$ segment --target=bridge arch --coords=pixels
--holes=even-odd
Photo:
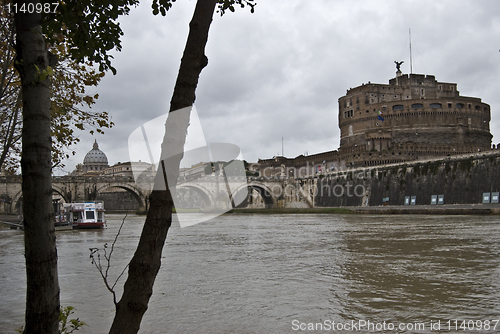
[[[203,202],[206,208],[210,208],[214,205],[215,201],[209,190],[197,184],[196,185],[192,184],[181,184],[176,186],[176,193],[180,190],[186,189],[194,191],[195,193],[199,195]]]
[[[139,206],[139,210],[143,210],[146,206],[146,196],[137,188],[128,184],[123,183],[119,183],[117,184],[105,184],[98,187],[96,187],[96,197],[105,190],[112,188],[119,188],[125,190],[132,195],[137,202]]]
[[[16,193],[14,197],[12,198],[11,209],[10,209],[12,213],[14,213],[16,212],[20,214],[21,212],[19,211],[21,207],[20,205],[20,201],[22,198],[22,190],[20,190],[20,191]]]
[[[266,208],[271,208],[276,206],[277,200],[276,196],[274,194],[273,190],[266,185],[262,183],[251,182],[243,186],[236,189],[233,193],[233,198],[237,197],[240,192],[244,190],[248,190],[247,200],[242,202],[243,205],[248,205],[248,199],[251,194],[251,190],[255,190],[259,193],[263,200]]]
[[[63,189],[59,188],[53,183],[52,186],[52,192],[57,194],[61,196],[63,198],[64,202],[69,203],[71,200],[70,196],[70,193],[68,197],[68,194]]]
[[[20,204],[23,196],[22,195],[22,190],[18,192],[17,192],[13,198],[12,200],[11,207],[11,212],[13,212],[22,213],[19,211],[21,207]],[[57,194],[61,196],[65,203],[69,203],[71,201],[69,197],[68,199],[68,194],[63,190],[53,186],[52,188],[52,192]]]

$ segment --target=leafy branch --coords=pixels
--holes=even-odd
[[[59,315],[59,334],[70,334],[79,329],[83,326],[89,326],[84,322],[78,318],[74,319],[69,319],[70,315],[74,314],[74,307],[71,306],[63,307],[61,305]],[[22,326],[14,331],[22,334],[24,331],[24,326]]]
[[[68,334],[72,333],[77,330],[79,330],[81,326],[86,326],[88,325],[84,322],[79,320],[79,318],[75,319],[69,319],[70,315],[74,313],[74,307],[70,306],[66,306],[68,307],[61,307],[59,317],[60,330],[58,331],[62,334]]]
[[[111,286],[109,279],[109,270],[111,266],[111,259],[114,247],[121,232],[123,226],[126,220],[127,214],[123,219],[118,231],[113,242],[112,241],[111,247],[108,254],[108,245],[106,242],[104,245],[104,252],[103,256],[107,263],[105,270],[101,263],[101,255],[98,248],[89,248],[90,254],[91,263],[95,265],[101,276],[107,289],[112,293],[113,297],[113,301],[115,305],[117,304],[116,293],[114,289],[119,280],[123,275],[128,267],[128,263]]]

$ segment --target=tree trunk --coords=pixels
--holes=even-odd
[[[168,152],[183,152],[189,119],[183,119],[182,124],[176,123],[176,128],[169,127],[170,116],[167,120],[165,136],[162,145],[162,157],[175,156],[167,162],[163,161],[159,165],[155,181],[155,188],[150,197],[150,207],[137,249],[129,265],[128,277],[125,283],[122,297],[116,305],[116,313],[109,334],[121,334],[138,333],[143,315],[147,309],[150,298],[153,292],[153,285],[161,265],[161,254],[172,219],[173,202],[169,187],[174,188],[175,184],[166,185],[166,174],[175,175],[168,180],[176,180],[178,175],[180,162],[183,154],[172,155]],[[190,23],[190,29],[173,94],[171,101],[170,112],[191,107],[195,100],[195,92],[202,69],[209,63],[204,53],[210,27],[217,0],[198,0],[195,9],[193,17]]]
[[[53,216],[51,198],[52,193],[51,176],[51,143],[50,120],[50,77],[43,78],[39,75],[49,66],[49,59],[46,45],[42,33],[41,24],[42,18],[40,14],[25,14],[20,12],[15,14],[16,38],[16,68],[19,72],[21,79],[23,106],[22,154],[21,164],[22,174],[23,208],[25,235],[25,252],[27,279],[26,314],[24,333],[39,333],[47,334],[58,333],[59,319],[59,291],[57,271],[57,257]],[[17,2],[20,9],[23,3]]]

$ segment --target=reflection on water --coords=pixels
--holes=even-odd
[[[342,322],[359,320],[397,323],[443,321],[450,319],[477,320],[500,319],[500,247],[498,243],[500,232],[499,218],[492,216],[447,216],[285,215],[225,215],[205,223],[182,229],[175,225],[170,231],[162,265],[150,304],[141,328],[141,333],[279,333],[301,332],[292,330],[292,321],[303,323]],[[76,306],[76,315],[90,325],[79,333],[107,333],[113,316],[112,299],[89,260],[89,247],[101,247],[105,243],[111,243],[123,217],[110,215],[109,228],[102,231],[57,231],[61,296],[62,304]],[[0,308],[0,332],[11,333],[23,323],[25,286],[22,233],[2,228],[0,232],[0,286],[2,290]],[[144,217],[128,217],[115,251],[111,271],[116,276],[128,262],[137,243]]]

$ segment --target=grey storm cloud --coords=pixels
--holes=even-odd
[[[206,51],[210,63],[202,72],[197,91],[196,107],[208,142],[225,142],[239,145],[247,162],[281,154],[283,137],[286,156],[293,157],[307,152],[311,154],[337,149],[339,145],[338,100],[348,89],[368,82],[387,83],[395,74],[394,60],[405,60],[401,68],[404,73],[410,73],[409,48],[409,29],[411,29],[413,73],[436,75],[436,80],[457,83],[460,94],[480,98],[491,106],[493,143],[500,142],[500,99],[498,77],[500,73],[500,21],[497,0],[337,1],[259,0],[254,15],[245,9],[214,18]],[[109,111],[116,125],[103,135],[93,137],[86,133],[80,135],[81,142],[75,148],[78,154],[66,162],[68,172],[81,162],[96,137],[110,164],[130,160],[127,148],[127,138],[138,126],[167,112],[188,31],[188,26],[196,1],[176,1],[166,17],[152,15],[149,3],[144,2],[120,21],[124,31],[122,52],[114,54],[114,65],[118,71],[117,75],[107,74],[100,86],[95,89],[100,96],[93,110]]]

